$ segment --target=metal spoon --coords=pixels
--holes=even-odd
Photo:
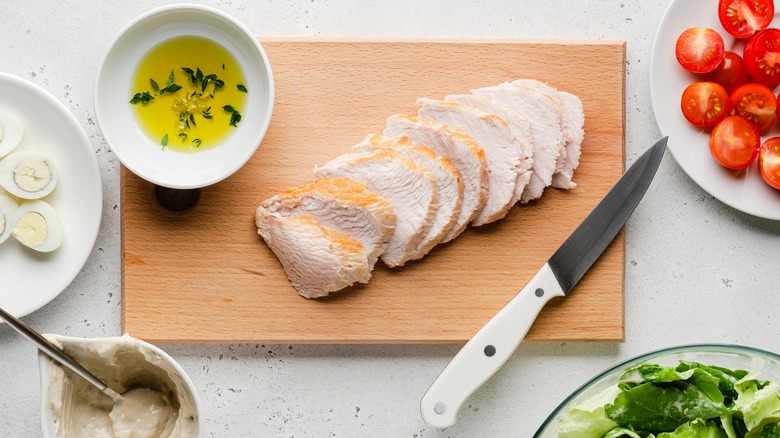
[[[89,382],[111,398],[115,403],[121,401],[123,397],[84,368],[60,349],[50,342],[39,333],[5,311],[4,309],[0,308],[0,317],[19,333],[34,343],[43,352],[56,361],[69,369]]]

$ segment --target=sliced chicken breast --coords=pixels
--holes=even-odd
[[[387,248],[380,258],[390,267],[401,266],[410,259],[418,245],[431,227],[438,207],[438,189],[435,179],[430,171],[395,151],[388,150],[378,153],[351,153],[340,156],[321,167],[315,169],[316,177],[343,177],[365,182],[369,190],[376,192],[393,204],[398,219],[395,230],[388,242]]]
[[[348,235],[326,228],[316,219],[310,216],[291,216],[287,217],[277,214],[261,215],[257,222],[258,232],[279,260],[292,284],[299,294],[307,298],[315,298],[327,296],[331,292],[340,290],[364,279],[369,268],[366,250],[359,241]]]
[[[420,120],[415,117],[406,115],[395,115],[388,118],[386,122],[386,127],[383,134],[390,137],[404,135],[410,139],[413,144],[428,147],[440,156],[447,158],[460,173],[464,187],[462,204],[460,213],[454,225],[445,235],[441,242],[447,242],[458,236],[481,210],[487,200],[488,174],[484,152],[470,136],[457,128]]]
[[[562,169],[553,175],[552,186],[563,189],[568,189],[577,186],[573,181],[574,170],[578,167],[581,154],[581,146],[584,139],[584,110],[581,100],[576,96],[567,92],[559,91],[558,93],[561,102],[564,124],[567,133],[566,138],[566,161]]]
[[[445,234],[450,230],[457,220],[460,213],[464,187],[460,177],[460,173],[451,163],[448,159],[438,156],[429,148],[422,146],[413,146],[407,136],[387,137],[376,134],[371,134],[352,148],[353,152],[377,152],[387,149],[395,150],[400,154],[415,161],[419,165],[428,169],[433,175],[438,187],[439,198],[437,210],[431,228],[415,249],[410,260],[415,260],[423,257],[437,244],[441,241]]]
[[[558,141],[559,149],[559,155],[556,164],[556,173],[560,172],[566,161],[567,152],[565,147],[567,132],[567,128],[564,123],[563,118],[562,104],[561,104],[557,89],[556,89],[541,81],[533,79],[519,79],[510,83],[518,88],[524,88],[536,91],[542,94],[554,102],[557,108],[560,119],[559,119],[561,131]]]
[[[581,100],[572,94],[560,91],[540,81],[531,79],[520,79],[512,82],[513,85],[533,89],[542,93],[554,100],[561,107],[561,124],[562,134],[560,156],[556,165],[556,172],[553,176],[552,186],[563,189],[573,188],[577,185],[572,182],[573,170],[578,167],[580,155],[580,149],[584,134],[583,128],[584,122],[584,114]]]
[[[485,114],[471,107],[443,101],[421,98],[417,100],[418,106],[418,118],[450,126],[458,126],[471,136],[484,151],[488,170],[488,199],[480,213],[471,221],[474,226],[484,225],[505,217],[510,207],[521,161],[521,152],[519,147],[513,143],[510,129],[504,120],[493,114]]]
[[[256,221],[260,222],[268,215],[297,216],[303,215],[314,217],[324,226],[357,239],[365,248],[367,254],[369,269],[365,278],[359,281],[366,283],[369,279],[378,257],[386,250],[388,242],[394,231],[397,220],[393,205],[378,194],[368,191],[366,184],[349,178],[321,178],[311,183],[292,188],[262,202],[255,213]]]
[[[551,99],[536,91],[525,88],[516,87],[507,82],[499,85],[472,90],[473,94],[487,96],[513,107],[527,116],[531,124],[534,153],[533,172],[529,182],[522,193],[521,202],[525,203],[540,197],[545,187],[549,186],[552,181],[552,176],[556,169],[556,163],[560,153],[559,140],[561,136],[560,119],[560,111],[556,105]]]
[[[452,102],[462,105],[473,107],[484,113],[494,114],[501,118],[508,124],[512,137],[512,141],[520,150],[520,164],[518,174],[511,202],[511,206],[515,204],[521,199],[522,192],[530,180],[533,161],[533,146],[530,122],[526,116],[514,108],[489,97],[470,94],[445,96],[445,101]]]

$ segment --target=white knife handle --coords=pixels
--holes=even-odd
[[[552,298],[565,295],[548,264],[545,264],[520,292],[470,339],[436,379],[421,400],[421,411],[424,421],[431,426],[438,428],[444,428],[455,424],[458,412],[466,399],[498,370],[510,357],[525,336],[544,305]]]

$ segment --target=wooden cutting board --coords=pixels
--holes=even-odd
[[[204,190],[194,210],[173,214],[156,204],[153,186],[121,168],[122,303],[123,329],[136,337],[155,342],[364,343],[463,343],[519,291],[618,179],[624,169],[625,42],[585,42],[262,39],[276,80],[276,102],[270,129],[256,154],[235,176]],[[256,233],[252,215],[261,201],[286,188],[313,180],[312,168],[343,153],[369,133],[381,132],[385,118],[396,113],[414,113],[416,97],[438,97],[519,78],[537,78],[581,97],[586,113],[585,138],[580,168],[575,172],[576,189],[565,191],[548,188],[541,200],[513,208],[506,219],[488,226],[469,229],[451,243],[435,248],[425,259],[391,270],[379,265],[369,284],[343,291],[328,299],[308,300],[299,296],[290,284],[276,258]],[[528,341],[622,341],[624,334],[624,237],[622,233],[567,298],[555,299],[544,309],[528,335]]]

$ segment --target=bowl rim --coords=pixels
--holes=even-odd
[[[190,393],[192,400],[194,409],[198,417],[196,436],[199,438],[205,437],[205,427],[203,411],[203,407],[200,401],[197,389],[186,370],[172,357],[158,346],[126,334],[121,336],[83,337],[52,334],[59,338],[65,340],[78,344],[90,343],[101,340],[110,339],[118,339],[126,336],[138,342],[143,346],[158,355],[164,360],[170,364],[179,375]],[[43,419],[46,418],[47,410],[47,405],[46,400],[48,387],[48,383],[44,378],[43,372],[51,367],[54,361],[42,351],[38,350],[38,358],[41,392],[41,430],[43,435],[46,436],[47,431],[44,427]]]
[[[275,86],[273,72],[267,54],[257,38],[248,27],[231,15],[219,9],[209,6],[184,3],[175,3],[154,8],[141,14],[121,28],[110,41],[100,60],[95,78],[93,102],[97,124],[103,138],[120,163],[134,174],[153,184],[179,190],[202,188],[218,183],[234,174],[248,162],[258,149],[268,130],[272,118],[275,101]],[[196,11],[215,15],[227,21],[249,37],[262,62],[265,72],[265,77],[268,82],[267,115],[255,137],[253,146],[246,149],[246,153],[238,158],[235,163],[224,171],[206,179],[189,183],[179,183],[175,181],[167,181],[146,175],[143,171],[133,164],[129,164],[121,152],[122,147],[117,148],[111,145],[105,133],[106,128],[102,120],[99,100],[101,79],[108,60],[118,42],[135,27],[146,20],[171,11]]]
[[[544,431],[564,409],[570,401],[581,394],[583,390],[598,381],[617,370],[643,361],[650,358],[680,352],[740,353],[757,355],[769,358],[780,362],[780,354],[754,347],[734,344],[714,343],[701,343],[699,344],[686,344],[663,348],[651,351],[632,357],[610,367],[599,373],[575,389],[564,399],[559,404],[547,417],[542,423],[535,433],[533,438],[539,438]]]

